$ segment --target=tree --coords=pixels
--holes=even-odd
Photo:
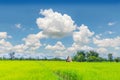
[[[99,57],[99,53],[98,53],[94,51],[90,51],[85,54],[87,54],[86,58],[87,56],[87,61],[91,62],[96,61],[101,61],[101,58]]]
[[[83,51],[78,51],[76,55],[74,56],[73,60],[81,62],[85,61],[85,52]]]
[[[10,58],[11,60],[14,59],[15,52],[11,52],[13,53],[9,53]]]
[[[99,54],[97,52],[90,50],[92,51],[87,52],[87,58],[91,56],[99,57]]]
[[[108,59],[110,62],[114,60],[113,59],[112,53],[109,53],[108,55]]]
[[[120,61],[120,57],[116,57],[114,60],[117,62],[119,62]]]
[[[87,59],[88,62],[93,62],[98,61],[98,58],[94,56],[89,56]]]

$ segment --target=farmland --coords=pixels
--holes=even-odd
[[[80,62],[73,62],[69,63],[62,61],[8,61],[10,60],[6,61],[2,60],[4,61],[0,61],[0,80],[120,80],[120,63],[112,62]]]

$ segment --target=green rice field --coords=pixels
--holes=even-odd
[[[111,62],[98,62],[94,63],[88,62],[71,62],[71,63],[63,61],[0,61],[0,80],[120,80],[120,63]]]

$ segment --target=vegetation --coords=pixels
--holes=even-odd
[[[9,61],[0,61],[0,80],[119,80],[120,78],[120,70],[119,68],[120,64],[115,62],[110,62],[112,63],[106,62],[98,63],[94,62],[92,63],[84,62],[78,63],[80,62],[75,62],[67,63],[64,61],[14,61],[16,60],[12,61],[7,60]]]
[[[14,59],[15,52],[11,52],[13,53],[9,53],[10,58],[11,60]]]
[[[109,53],[108,55],[108,59],[109,61],[113,61],[113,58],[112,53]]]
[[[93,52],[92,50],[87,52],[83,51],[79,51],[74,55],[72,59],[73,61],[82,62],[98,62],[109,61],[110,62],[115,61],[116,62],[120,62],[120,57],[114,57],[114,59],[112,53],[110,53],[108,54],[108,58],[107,59],[102,57],[100,57],[98,52],[94,51]],[[65,59],[62,59],[57,57],[49,59],[47,59],[47,57],[40,59],[39,58],[39,57],[34,58],[30,57],[28,58],[24,58],[22,55],[21,58],[19,58],[15,57],[15,52],[11,52],[13,53],[9,53],[9,58],[3,57],[5,56],[1,57],[0,56],[0,60],[36,60],[49,61],[65,61]]]
[[[108,59],[100,57],[98,52],[92,51],[84,52],[86,51],[78,51],[74,57],[73,55],[73,60],[79,62],[86,62],[84,61],[91,62],[97,62],[108,61],[112,62],[113,61],[119,62],[120,61],[120,57],[114,58],[113,60],[113,56],[112,53],[109,53],[108,55]]]
[[[74,56],[73,60],[81,62],[86,61],[85,56],[85,52],[83,51],[78,51],[76,55]]]
[[[116,62],[120,62],[120,57],[118,57],[114,59]]]

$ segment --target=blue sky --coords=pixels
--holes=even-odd
[[[58,1],[53,0],[53,2],[49,1],[50,0],[42,1],[37,1],[37,0],[33,2],[32,0],[31,1],[25,0],[27,1],[22,1],[13,0],[13,2],[7,1],[8,0],[4,1],[0,1],[0,11],[1,9],[0,16],[0,29],[1,35],[0,42],[0,48],[4,50],[0,52],[2,53],[6,53],[12,51],[14,51],[18,53],[30,53],[31,51],[31,47],[33,53],[38,53],[56,56],[66,56],[71,55],[76,52],[74,51],[81,50],[86,50],[92,49],[97,51],[101,53],[102,56],[107,55],[107,53],[112,52],[116,57],[116,55],[120,55],[118,52],[120,51],[120,45],[119,41],[120,31],[119,27],[120,25],[120,1],[118,0],[103,0],[96,2],[98,1],[93,0],[89,1],[90,0],[80,1],[81,0],[74,2],[76,1],[71,0],[71,2],[63,1]],[[61,33],[57,33],[55,34],[64,35],[61,37],[60,35],[58,38],[54,38],[56,35],[52,32],[47,31],[44,27],[46,27],[47,26],[42,26],[37,23],[37,19],[41,18],[45,18],[45,15],[41,14],[40,11],[42,8],[44,14],[45,10],[48,10],[46,11],[52,10],[53,15],[56,11],[59,15],[60,14],[63,16],[65,14],[69,16],[74,23],[69,26],[75,26],[75,28],[79,28],[81,27],[81,29],[72,29],[72,32],[71,30],[67,33],[59,34]],[[39,39],[32,40],[34,41],[36,40],[36,42],[32,44],[29,44],[29,49],[27,43],[30,42],[28,36],[32,34],[36,35],[40,32],[44,32],[39,35],[44,35],[44,37],[39,36]],[[2,43],[4,42],[8,42],[10,43],[8,47],[12,48],[8,50],[3,49],[3,47]],[[83,35],[82,34],[86,35],[87,36],[85,39],[89,39],[89,44],[87,41],[85,44],[84,40],[82,41],[81,39]],[[79,32],[77,38],[79,39],[73,39],[77,37],[73,37],[74,32]],[[1,33],[6,32],[6,36],[11,36],[10,38],[8,37],[3,37],[4,34]],[[56,22],[56,24],[52,24],[51,28],[54,26],[59,27]],[[103,43],[105,42],[109,42],[115,46],[113,46],[107,45],[110,43]],[[85,28],[85,31],[88,31],[88,33],[82,33]],[[64,30],[63,27],[62,27],[58,29]],[[64,49],[58,49],[60,46]],[[24,51],[20,48],[24,48],[25,47]],[[82,27],[80,25],[84,24]],[[76,49],[75,45],[76,46],[78,47]],[[112,41],[116,41],[116,43],[114,42]],[[83,46],[87,46],[87,49],[86,48],[86,47]],[[67,49],[72,49],[72,52],[71,50]],[[45,25],[45,22],[41,22],[44,23]],[[69,27],[65,27],[68,28],[69,30]],[[59,23],[62,24],[62,22]],[[74,46],[71,45],[75,44],[74,45]],[[4,48],[6,48],[5,45]],[[37,48],[33,49],[35,47]],[[56,52],[57,48],[58,52],[57,51]],[[56,20],[55,18],[54,21]],[[42,20],[38,21],[39,22]],[[65,26],[67,25],[62,25]]]

